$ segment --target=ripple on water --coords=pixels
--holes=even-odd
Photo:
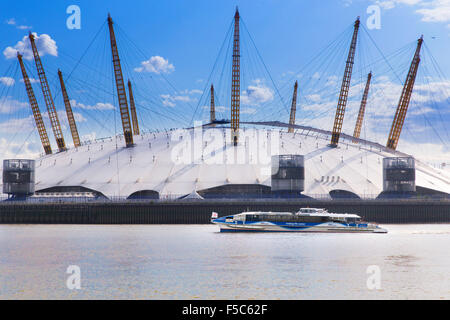
[[[127,225],[99,226],[41,225],[24,226],[0,225],[0,299],[239,299],[450,299],[450,280],[448,276],[450,261],[447,245],[450,241],[450,225],[390,225],[387,235],[346,234],[219,234],[215,226],[205,225]],[[72,291],[66,288],[67,265],[80,265],[82,276],[82,290]],[[379,265],[382,273],[382,289],[374,291],[367,290],[367,268],[371,265]]]

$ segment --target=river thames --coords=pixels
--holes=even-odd
[[[219,233],[217,226],[205,225],[0,225],[0,299],[450,299],[450,224],[431,225],[383,225],[390,233],[382,234],[229,233]],[[67,283],[69,266],[80,267],[80,289],[69,289]]]

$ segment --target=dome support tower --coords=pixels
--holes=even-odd
[[[367,101],[369,90],[372,75],[371,71],[368,75],[367,80],[360,107],[354,132],[353,137],[356,138],[353,142],[356,143],[358,138],[359,140],[362,127]]]
[[[423,35],[418,41],[417,47],[405,82],[396,112],[391,128],[388,140],[386,146],[391,149],[396,150],[408,108],[414,85],[418,69],[420,62],[420,52],[423,41]]]
[[[34,40],[34,36],[30,31],[29,37],[39,78],[46,105],[52,128],[57,144],[59,152],[65,151],[67,150],[61,128],[58,116],[55,107],[53,99],[44,69]]]
[[[130,105],[130,111],[132,119],[133,129],[134,135],[140,135],[140,131],[138,122],[136,109],[135,104],[134,97],[132,89],[132,85],[130,80],[128,80],[128,86]]]
[[[114,31],[112,18],[108,14],[108,22],[112,55],[114,70],[115,79],[118,97],[119,106],[123,129],[123,132],[126,144],[126,147],[131,147],[134,145],[133,136],[127,99],[121,65],[118,51],[117,44]]]
[[[298,82],[296,81],[294,86],[294,90],[291,108],[290,115],[289,127],[288,131],[289,133],[293,133],[294,131],[295,120],[296,112],[297,98]]]
[[[65,106],[68,120],[73,140],[74,144],[76,148],[80,146],[81,145],[79,136],[74,116],[73,114],[71,105],[67,92],[62,75],[62,71],[58,70],[58,75],[60,82],[61,89]]]
[[[215,105],[214,92],[214,88],[213,84],[211,84],[210,95],[210,122],[213,123],[214,123],[216,119],[215,114]]]
[[[236,12],[234,17],[235,21],[234,28],[233,54],[232,75],[232,81],[231,104],[231,136],[233,145],[237,146],[239,138],[240,109],[240,47],[239,24],[239,20],[240,18],[238,9],[236,7]]]
[[[34,92],[32,88],[31,83],[23,63],[22,55],[19,53],[17,53],[17,57],[19,62],[22,73],[23,78],[30,104],[38,131],[40,138],[42,144],[46,155],[52,154],[52,151],[45,126],[38,105]]]
[[[336,113],[334,123],[332,134],[331,143],[331,147],[336,147],[339,141],[340,136],[342,128],[347,101],[350,84],[354,62],[355,53],[356,49],[357,39],[360,23],[360,18],[358,17],[354,24],[354,30],[346,64],[344,76],[342,82]]]

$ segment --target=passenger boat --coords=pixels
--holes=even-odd
[[[296,212],[245,212],[230,216],[218,217],[218,213],[212,212],[211,222],[215,224],[219,225],[221,232],[298,232],[337,232],[382,233],[387,233],[387,230],[380,227],[374,223],[363,222],[360,216],[352,214],[329,213],[326,209],[310,208],[303,208]]]

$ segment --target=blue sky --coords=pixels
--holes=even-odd
[[[235,7],[239,7],[245,28],[242,32],[242,84],[241,88],[243,119],[252,120],[274,119],[287,121],[294,79],[300,82],[298,123],[311,125],[330,130],[354,19],[360,15],[364,31],[360,31],[360,38],[347,114],[344,123],[344,131],[351,134],[368,69],[374,72],[374,93],[368,102],[368,112],[362,137],[385,144],[387,136],[404,79],[419,36],[424,35],[426,47],[413,98],[399,148],[406,151],[425,150],[424,156],[434,155],[428,160],[438,162],[448,157],[450,141],[445,125],[450,119],[448,104],[450,65],[448,55],[450,44],[450,0],[327,0],[315,1],[311,0],[183,1],[61,1],[9,1],[0,12],[0,48],[3,53],[0,59],[0,100],[0,146],[6,156],[42,152],[32,117],[15,58],[9,59],[4,50],[10,46],[13,50],[30,30],[39,36],[48,35],[49,39],[41,38],[42,57],[60,116],[64,118],[64,107],[59,93],[56,72],[60,67],[66,77],[70,74],[67,85],[79,123],[80,135],[85,138],[109,136],[121,131],[113,95],[108,37],[104,22],[109,11],[117,25],[116,32],[125,75],[132,80],[137,96],[138,108],[144,129],[163,128],[188,125],[193,120],[207,120],[208,92],[203,92],[209,85],[208,78],[217,85],[219,117],[228,118],[231,56],[225,51],[231,37],[226,37],[233,18]],[[78,5],[81,11],[81,30],[68,30],[66,8],[71,5]],[[369,29],[366,22],[370,15],[366,9],[371,5],[377,5],[381,11],[381,29]],[[45,114],[45,106],[39,84],[35,82],[34,87],[41,111]],[[31,77],[35,76],[34,65],[32,60],[26,62]],[[66,140],[71,143],[70,132],[62,119]],[[322,49],[337,39],[334,49]],[[318,55],[319,59],[309,64],[310,59]],[[46,129],[53,142],[49,123]],[[387,61],[380,55],[380,51],[387,57]],[[225,50],[219,51],[223,42]]]

